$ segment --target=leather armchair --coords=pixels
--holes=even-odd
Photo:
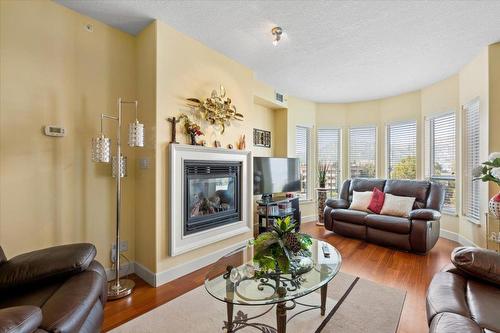
[[[103,318],[103,309],[107,295],[107,281],[104,269],[95,259],[96,248],[90,244],[71,244],[44,249],[23,254],[7,260],[0,246],[0,332],[99,332]]]
[[[426,302],[428,324],[430,333],[441,333],[500,332],[500,255],[491,250],[469,247],[459,247],[452,252],[451,259],[452,263],[444,268],[434,276],[428,288]]]
[[[325,228],[341,235],[362,239],[379,244],[424,254],[433,247],[439,238],[441,211],[444,200],[444,190],[441,185],[426,181],[397,180],[355,178],[357,179],[347,180],[343,183],[339,199],[330,199],[325,202],[324,218]],[[353,191],[372,191],[374,187],[386,193],[401,196],[415,197],[415,203],[408,218],[380,215],[348,209],[351,201]]]

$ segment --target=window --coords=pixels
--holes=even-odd
[[[372,126],[368,127],[349,128],[349,169],[351,178],[364,177],[373,178],[376,174],[376,127]]]
[[[309,199],[309,176],[310,172],[309,168],[310,154],[311,130],[309,127],[301,126],[296,126],[296,156],[300,161],[300,178],[301,188],[299,196],[302,199]]]
[[[456,181],[455,177],[456,169],[456,117],[454,112],[430,118],[426,122],[426,140],[428,140],[428,151],[429,155],[427,168],[429,177],[431,181],[442,184],[446,190],[443,211],[447,211],[452,213],[456,213],[456,192],[455,187]]]
[[[480,221],[480,182],[473,180],[474,169],[481,164],[479,155],[480,145],[480,104],[479,99],[475,99],[463,107],[463,148],[464,156],[463,160],[464,164],[463,177],[464,190],[463,201],[463,214],[467,217],[474,221]]]
[[[416,169],[417,165],[416,156],[416,138],[417,134],[416,121],[411,121],[409,122],[404,122],[391,124],[387,125],[387,174],[389,179],[416,179]]]
[[[318,167],[324,165],[328,165],[328,171],[326,175],[326,188],[330,188],[333,189],[331,195],[334,197],[338,197],[338,192],[341,179],[341,129],[335,128],[323,128],[317,130],[318,160]]]

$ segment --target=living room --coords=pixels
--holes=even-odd
[[[158,1],[3,0],[0,9],[0,332],[253,332],[500,332],[500,131],[500,2],[328,1]]]

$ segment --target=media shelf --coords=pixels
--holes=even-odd
[[[299,198],[297,197],[290,198],[282,197],[276,197],[269,200],[257,200],[257,202],[258,228],[255,228],[255,236],[268,230],[272,226],[276,219],[291,216],[292,222],[296,223],[296,230],[300,230],[301,214],[299,204]]]

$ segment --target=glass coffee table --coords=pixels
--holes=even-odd
[[[321,315],[325,315],[328,282],[339,272],[341,264],[341,255],[334,247],[327,243],[319,240],[313,239],[311,250],[312,255],[311,260],[307,259],[310,270],[298,275],[270,273],[261,274],[253,262],[253,245],[248,245],[231,252],[218,260],[207,274],[205,281],[205,287],[209,294],[219,300],[226,303],[227,311],[227,321],[224,321],[224,328],[229,332],[235,332],[245,327],[249,326],[262,332],[271,332],[286,333],[287,311],[295,308],[296,304],[308,307],[305,311],[317,309],[321,310]],[[252,318],[233,316],[234,305],[251,306],[258,306],[269,305],[276,306],[276,328],[269,325],[250,321],[262,316],[269,312],[271,308],[259,315]],[[321,288],[320,305],[308,305],[300,303],[296,300],[313,292]]]

